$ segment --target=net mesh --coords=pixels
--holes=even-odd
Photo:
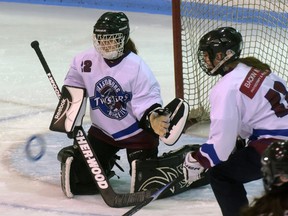
[[[218,27],[229,26],[236,28],[242,33],[244,43],[241,57],[253,56],[266,63],[270,66],[273,71],[288,82],[287,61],[288,45],[287,41],[288,33],[288,16],[287,12],[288,6],[288,1],[270,0],[197,0],[180,0],[181,34],[182,60],[183,92],[184,99],[189,103],[191,111],[189,117],[195,119],[199,122],[209,120],[209,112],[210,108],[208,96],[211,88],[217,81],[221,77],[210,77],[201,70],[197,58],[197,52],[199,39],[206,33]]]

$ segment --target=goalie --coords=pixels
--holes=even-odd
[[[93,39],[94,47],[87,50],[75,56],[70,67],[65,79],[62,91],[62,95],[50,126],[51,130],[69,133],[69,137],[73,137],[73,128],[81,123],[85,110],[85,96],[90,102],[90,116],[92,124],[88,131],[88,138],[107,176],[111,178],[114,174],[112,170],[117,158],[116,153],[122,149],[126,149],[129,164],[135,160],[156,159],[158,154],[159,137],[168,145],[174,145],[181,133],[188,114],[188,106],[182,99],[175,99],[167,106],[163,108],[159,85],[150,69],[138,55],[135,45],[129,36],[129,22],[127,16],[121,12],[105,12],[98,20],[93,29]],[[97,193],[97,188],[81,155],[75,144],[64,148],[58,154],[58,159],[61,163],[61,181],[62,189],[66,196],[93,194]],[[64,105],[68,101],[71,106]]]

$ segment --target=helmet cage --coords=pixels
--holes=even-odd
[[[210,63],[212,66],[213,62],[213,59],[211,58],[212,54],[211,55],[211,50],[207,49],[206,50],[202,50],[198,49],[197,55],[198,59],[198,62],[201,68],[206,74],[211,75],[210,70],[211,72],[212,68],[210,68],[210,65],[205,61],[205,57],[206,53],[206,51],[209,57]]]
[[[125,37],[124,36],[122,33],[117,33],[113,34],[93,34],[93,43],[96,50],[101,54],[103,58],[110,60],[113,60],[118,58],[122,56],[124,52]]]
[[[93,33],[93,43],[95,48],[105,59],[112,60],[116,59],[122,56],[124,52],[124,45],[128,42],[129,38],[130,29],[129,25],[129,21],[126,15],[122,12],[106,12],[99,18],[94,26]]]
[[[215,56],[217,56],[210,50],[212,49],[207,49],[207,51],[198,50],[197,54],[198,58],[198,62],[203,71],[210,76],[214,76],[222,72],[221,71],[221,70],[227,62],[231,59],[234,59],[231,57],[235,56],[235,52],[232,50],[231,49],[227,50],[224,56],[226,56],[216,65],[214,65],[213,61],[215,60]],[[210,63],[213,67],[212,69],[209,65],[205,60],[205,52],[209,53],[208,54]]]

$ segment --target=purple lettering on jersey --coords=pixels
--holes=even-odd
[[[241,92],[247,96],[252,99],[257,92],[268,73],[266,71],[264,72],[254,68],[251,68],[241,85],[240,90]]]

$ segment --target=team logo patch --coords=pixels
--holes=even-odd
[[[266,72],[266,71],[263,72],[257,69],[253,68],[252,68],[247,75],[244,80],[242,84],[241,83],[240,91],[251,99],[254,97],[261,85],[265,78],[269,73],[269,71]]]
[[[120,120],[127,116],[128,113],[126,109],[127,105],[128,102],[131,101],[132,97],[132,93],[123,91],[121,87],[117,81],[111,77],[110,78],[109,76],[102,79],[95,84],[95,92],[94,96],[89,98],[90,99],[90,103],[93,110],[98,109],[106,116],[113,119],[117,119]]]

